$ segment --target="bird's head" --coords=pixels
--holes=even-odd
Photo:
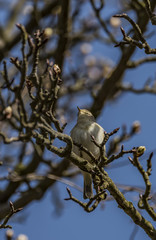
[[[77,106],[78,110],[78,121],[85,120],[95,121],[95,119],[91,112],[89,110],[85,109],[81,109],[78,107]]]

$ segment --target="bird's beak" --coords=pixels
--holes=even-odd
[[[79,112],[79,114],[81,110],[77,105],[77,108]]]

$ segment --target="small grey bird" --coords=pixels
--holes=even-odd
[[[96,159],[98,159],[100,155],[100,151],[98,147],[91,141],[91,136],[94,136],[95,140],[98,144],[101,144],[104,138],[104,130],[100,125],[95,122],[95,119],[91,112],[85,109],[81,109],[77,107],[79,112],[78,113],[77,123],[73,128],[71,131],[71,137],[74,142],[80,144],[86,148],[94,155]],[[89,199],[93,197],[92,178],[92,177],[89,173],[82,171],[84,178],[84,199]],[[82,151],[80,153],[80,149],[76,146],[74,144],[73,150],[77,155],[82,156],[82,157],[90,162],[91,160],[90,156],[86,153]]]

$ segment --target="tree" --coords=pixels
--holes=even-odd
[[[2,62],[1,80],[0,111],[1,129],[0,133],[1,139],[0,147],[5,149],[2,153],[1,162],[5,175],[0,178],[2,184],[0,197],[1,211],[0,209],[1,228],[7,228],[11,216],[35,200],[41,199],[44,195],[56,182],[65,178],[71,179],[80,173],[75,166],[92,174],[96,196],[86,202],[78,200],[67,187],[67,192],[69,196],[66,200],[72,200],[81,206],[86,212],[93,212],[101,202],[106,202],[109,194],[118,205],[133,221],[136,225],[140,226],[151,239],[156,239],[156,231],[152,222],[148,221],[136,207],[133,202],[127,200],[124,195],[125,191],[132,191],[137,190],[132,186],[117,186],[108,174],[107,169],[115,160],[127,155],[130,162],[138,171],[145,183],[145,190],[139,189],[138,208],[145,210],[152,220],[156,221],[156,213],[149,201],[152,197],[150,177],[152,168],[152,152],[147,158],[147,170],[141,165],[140,158],[145,152],[145,146],[134,147],[127,151],[123,145],[119,151],[120,143],[129,139],[139,132],[141,125],[137,122],[133,123],[129,133],[124,126],[118,138],[114,138],[120,128],[112,129],[110,133],[105,132],[105,138],[102,144],[98,146],[101,152],[101,160],[99,161],[86,149],[82,146],[77,146],[92,157],[92,164],[72,152],[73,143],[69,135],[65,133],[67,123],[73,120],[77,108],[73,100],[77,97],[77,105],[81,104],[82,100],[85,95],[91,98],[91,103],[87,107],[97,119],[109,101],[115,102],[124,92],[145,93],[156,93],[155,87],[149,85],[149,81],[139,90],[130,85],[124,85],[124,74],[131,68],[135,69],[142,64],[155,61],[156,48],[151,48],[147,41],[147,26],[156,26],[156,17],[153,12],[156,5],[156,1],[121,1],[116,13],[112,14],[110,6],[107,16],[103,17],[107,5],[101,0],[98,5],[95,0],[85,1],[56,0],[52,1],[29,1],[17,1],[9,12],[5,27],[1,26],[1,41],[0,58]],[[106,59],[89,54],[93,46],[101,43],[103,44],[101,53],[106,46],[111,49],[115,46],[118,52],[119,59],[113,64]],[[132,56],[137,52],[138,48],[145,52],[144,57],[138,60],[132,60]],[[118,30],[123,17],[126,21],[127,26],[121,28],[121,34]],[[103,147],[107,142],[107,157],[103,157]],[[22,20],[23,24],[16,23],[21,17],[21,12],[27,14]],[[8,202],[12,198],[16,199],[9,206]],[[10,62],[2,59],[10,57]],[[87,12],[86,7],[92,9]],[[7,171],[8,165],[11,170]],[[38,169],[44,168],[43,172]],[[13,27],[15,23],[17,30]],[[145,55],[153,54],[149,57]],[[91,140],[96,144],[96,140]],[[21,193],[19,197],[17,191]]]

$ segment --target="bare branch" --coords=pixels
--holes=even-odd
[[[153,13],[152,12],[151,7],[150,0],[144,0],[145,6],[146,6],[146,10],[151,21],[152,25],[156,25],[156,15]]]
[[[121,26],[121,31],[123,35],[123,39],[124,41],[114,46],[117,47],[123,44],[130,44],[136,46],[141,49],[145,48],[145,53],[148,54],[156,54],[156,49],[151,48],[143,36],[142,32],[138,24],[135,23],[128,15],[124,13],[125,14],[117,14],[113,16],[116,17],[124,18],[129,21],[129,22],[132,26],[139,40],[139,41],[132,38],[126,35],[126,34],[123,28]]]
[[[9,220],[12,216],[13,215],[18,212],[22,210],[24,208],[19,208],[15,209],[13,204],[10,200],[10,212],[5,218],[2,224],[0,224],[0,228],[2,229],[3,228],[13,228],[9,225],[6,225]]]

